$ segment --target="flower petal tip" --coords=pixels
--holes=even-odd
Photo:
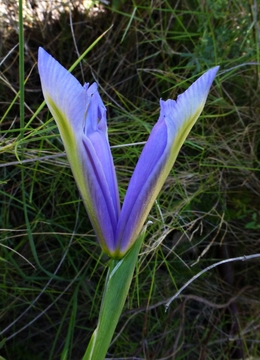
[[[215,78],[218,71],[220,67],[221,66],[216,66],[210,69],[201,76],[201,78],[205,77],[206,81],[207,79],[208,85],[210,87],[212,83]]]

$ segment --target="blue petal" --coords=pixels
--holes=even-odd
[[[44,97],[51,112],[58,126],[73,174],[76,181],[93,226],[103,250],[109,254],[113,253],[115,248],[115,235],[120,208],[119,203],[119,197],[116,176],[111,152],[108,140],[106,116],[106,109],[102,101],[98,92],[97,84],[86,84],[83,86],[63,67],[53,58],[40,47],[38,64]]]
[[[167,177],[174,163],[182,145],[204,107],[210,88],[218,70],[218,66],[210,70],[203,75],[182,94],[178,96],[177,101],[172,100],[160,101],[161,109],[159,120],[154,127],[140,157],[129,184],[118,223],[116,242],[118,256],[122,256],[131,246],[136,239],[140,232],[152,206]]]
[[[50,107],[48,99],[51,99],[53,103],[57,105],[64,115],[66,114],[65,118],[69,120],[69,124],[72,128],[74,132],[81,132],[84,125],[86,108],[88,104],[88,98],[87,93],[83,87],[75,77],[70,73],[42,48],[39,48],[38,63],[38,67],[41,80],[42,88],[45,99],[49,107]]]

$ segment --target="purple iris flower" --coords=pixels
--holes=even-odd
[[[97,84],[93,83],[90,87],[86,83],[83,87],[72,75],[44,50],[39,47],[38,65],[43,93],[47,104],[58,126],[72,171],[88,213],[90,219],[103,250],[109,254],[115,250],[115,240],[116,230],[120,209],[118,189],[115,170],[108,140],[106,114],[106,109],[97,90]]]
[[[164,101],[160,99],[160,116],[151,133],[142,152],[133,174],[125,197],[118,224],[116,241],[120,254],[124,254],[132,245],[140,232],[153,204],[161,189],[174,163],[182,145],[203,109],[212,83],[219,68],[218,66],[211,69],[205,73],[196,81],[182,94],[178,96],[176,101],[172,100]]]
[[[43,93],[47,104],[58,126],[65,148],[70,165],[94,229],[103,251],[113,258],[122,258],[137,239],[154,202],[166,179],[175,161],[181,147],[204,107],[211,86],[219,67],[213,68],[205,73],[175,100],[160,101],[161,110],[159,120],[155,125],[145,146],[130,181],[121,212],[120,210],[118,186],[112,157],[108,140],[106,114],[106,109],[99,95],[96,84],[82,86],[72,75],[44,50],[40,47],[39,52],[38,64]]]

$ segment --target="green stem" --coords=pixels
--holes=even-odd
[[[82,360],[103,360],[105,357],[121,314],[128,294],[141,245],[145,236],[145,230],[139,237],[133,246],[125,256],[125,257],[120,260],[115,260],[111,259],[106,280],[99,316],[98,324],[92,336],[85,354]]]

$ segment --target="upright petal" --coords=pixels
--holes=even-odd
[[[181,147],[204,107],[211,85],[215,77],[219,67],[215,67],[204,74],[182,94],[178,96],[177,100],[160,101],[161,110],[159,119],[153,129],[140,157],[129,184],[118,223],[117,234],[116,238],[117,248],[114,256],[121,257],[126,253],[136,239],[140,232],[154,202],[166,179],[175,161]]]
[[[116,228],[120,210],[119,205],[119,197],[115,172],[113,161],[108,141],[106,115],[106,109],[98,93],[97,84],[93,84],[89,87],[87,83],[83,86],[63,67],[52,57],[40,47],[39,52],[38,64],[43,93],[47,104],[58,126],[72,171],[76,181],[93,226],[103,250],[109,254],[114,252],[115,246],[115,238]]]

